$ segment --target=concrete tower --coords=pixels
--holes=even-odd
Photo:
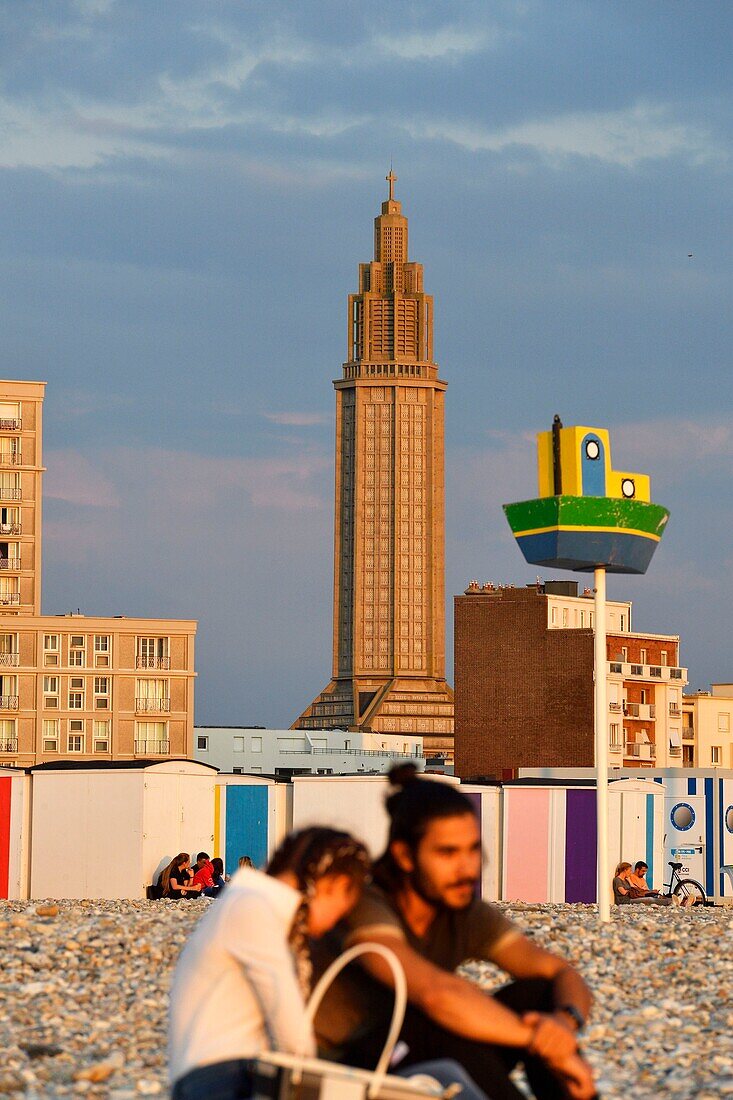
[[[453,693],[445,678],[444,518],[444,394],[447,387],[433,359],[433,298],[423,292],[423,265],[408,261],[408,223],[394,194],[395,175],[389,171],[389,196],[375,220],[374,261],[359,265],[359,290],[348,299],[348,360],[336,382],[336,471],[333,665],[331,682],[293,725],[306,729],[350,726],[388,733],[423,734],[427,750],[452,749]]]

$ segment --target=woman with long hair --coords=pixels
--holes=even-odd
[[[370,870],[366,848],[347,833],[328,828],[307,828],[288,837],[274,855],[265,873],[244,867],[236,872],[216,903],[207,910],[184,947],[176,967],[171,994],[169,1026],[169,1071],[174,1100],[231,1100],[252,1095],[252,1061],[265,1049],[296,1052],[305,1028],[304,1003],[310,989],[311,972],[307,938],[320,936],[334,926],[356,904]],[[312,1039],[307,1052],[312,1055],[316,1050]]]
[[[177,900],[201,895],[201,886],[192,884],[193,873],[190,869],[190,855],[186,853],[179,853],[162,872],[159,879],[159,883],[161,890],[161,896]]]

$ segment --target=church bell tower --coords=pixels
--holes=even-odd
[[[453,748],[453,693],[445,678],[444,501],[444,399],[447,383],[439,379],[433,356],[433,298],[423,291],[423,265],[408,260],[408,223],[394,194],[395,174],[389,170],[389,193],[374,224],[374,260],[359,265],[359,289],[348,299],[348,358],[336,382],[336,471],[333,657],[332,680],[293,725],[305,729],[348,727],[385,733],[421,735],[428,753]]]

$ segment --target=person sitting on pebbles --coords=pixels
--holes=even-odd
[[[648,869],[647,864],[642,861],[637,862],[633,872],[630,863],[623,861],[616,868],[613,883],[614,901],[618,904],[640,903],[649,905],[676,906],[684,905],[687,900],[675,895],[671,896],[661,896],[658,890],[650,890],[645,876]]]
[[[201,896],[201,886],[193,883],[193,873],[191,869],[189,853],[179,853],[163,871],[158,879],[162,897],[178,900]]]

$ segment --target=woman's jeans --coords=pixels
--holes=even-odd
[[[192,1070],[176,1083],[172,1092],[172,1100],[246,1100],[252,1095],[253,1087],[252,1062],[246,1060],[235,1060],[201,1067]],[[403,1070],[397,1069],[397,1075],[408,1077],[426,1074],[446,1086],[455,1083],[463,1085],[457,1100],[487,1100],[486,1096],[458,1064],[447,1059],[420,1063]]]
[[[398,1068],[392,1071],[398,1075],[407,1078],[424,1074],[435,1079],[442,1085],[460,1084],[462,1088],[456,1100],[487,1100],[486,1095],[458,1063],[449,1059],[444,1059],[415,1064],[403,1069]]]

